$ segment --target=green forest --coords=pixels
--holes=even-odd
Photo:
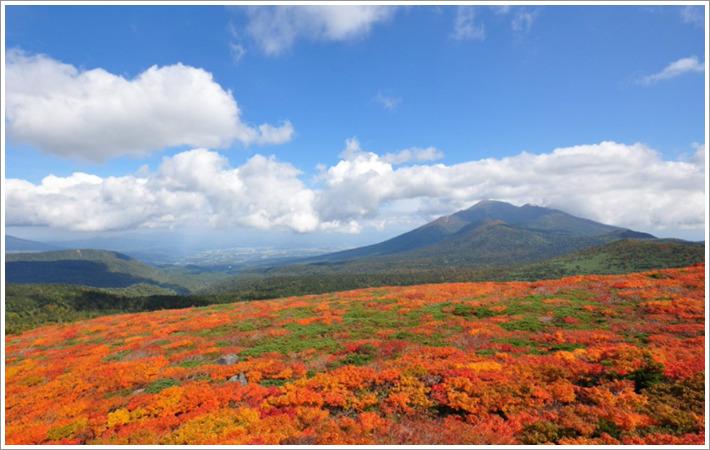
[[[47,324],[63,323],[111,314],[183,308],[187,307],[342,291],[367,287],[396,286],[457,282],[504,281],[533,281],[578,275],[601,274],[623,274],[655,269],[684,267],[704,260],[704,246],[652,241],[626,239],[551,259],[527,264],[477,267],[460,266],[425,270],[414,268],[406,271],[401,265],[389,271],[369,272],[340,264],[309,264],[251,270],[215,283],[197,283],[199,274],[189,274],[189,284],[194,288],[185,295],[178,295],[172,290],[156,284],[139,283],[126,287],[94,287],[64,284],[6,284],[6,305],[5,334],[15,334]],[[215,280],[214,274],[206,273],[206,277]]]

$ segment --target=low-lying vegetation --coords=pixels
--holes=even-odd
[[[705,266],[700,264],[686,268],[609,276],[580,276],[549,281],[493,283],[457,283],[373,288],[318,295],[111,316],[35,329],[6,338],[6,411],[5,436],[7,444],[463,444],[629,444],[676,445],[705,443]]]

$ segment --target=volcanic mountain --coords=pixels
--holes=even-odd
[[[375,262],[414,267],[425,265],[485,265],[506,264],[540,260],[607,243],[626,238],[645,239],[656,239],[652,235],[612,226],[573,216],[559,210],[530,205],[517,206],[497,201],[481,201],[470,208],[435,220],[411,231],[380,243],[312,258],[304,262],[313,263],[354,261],[365,258],[370,264]]]

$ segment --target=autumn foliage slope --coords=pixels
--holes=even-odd
[[[47,327],[6,338],[6,409],[5,438],[7,444],[440,444],[703,444],[705,440],[705,267],[702,263],[691,267],[617,276],[584,276],[530,283],[460,283],[368,289],[313,296],[104,317],[77,323]]]

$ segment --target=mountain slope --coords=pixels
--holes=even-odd
[[[653,270],[685,267],[705,261],[705,244],[698,242],[653,240],[625,238],[620,240],[542,261],[530,263],[511,269],[510,273],[515,279],[530,280],[539,279],[543,277],[559,277],[596,274],[600,275],[613,274],[620,274]]]
[[[132,258],[120,253],[101,250],[82,249],[80,250],[68,250],[34,253],[12,253],[6,255],[6,282],[17,284],[34,284],[55,283],[72,284],[96,287],[126,287],[140,283],[155,285],[170,288],[179,293],[186,293],[186,289],[175,285],[167,274],[161,270],[144,264]]]
[[[356,258],[390,255],[414,250],[441,242],[468,224],[469,222],[453,215],[442,217],[416,229],[377,244],[366,246],[305,259],[302,262],[333,261],[344,261]]]
[[[19,238],[9,235],[5,235],[5,252],[38,252],[58,250],[60,249],[60,247],[36,241]]]

